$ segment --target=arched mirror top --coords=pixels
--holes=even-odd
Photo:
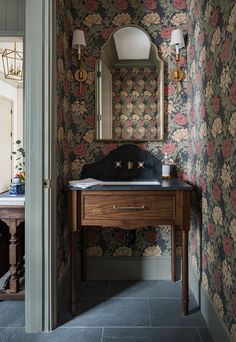
[[[102,47],[100,59],[96,62],[96,139],[101,140],[132,141],[154,141],[163,139],[164,99],[164,61],[159,57],[157,46],[152,42],[150,37],[146,31],[134,25],[125,25],[114,30],[109,38],[108,42]]]

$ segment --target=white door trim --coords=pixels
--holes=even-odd
[[[26,155],[26,198],[25,219],[26,241],[25,245],[26,263],[26,299],[25,306],[26,332],[50,331],[56,326],[56,291],[57,287],[56,280],[56,169],[55,136],[56,123],[55,106],[55,62],[55,0],[26,0],[25,79],[25,91],[26,137],[25,141]],[[51,188],[43,189],[43,180],[46,178],[52,179]]]

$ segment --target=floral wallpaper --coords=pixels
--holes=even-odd
[[[236,279],[235,275],[236,265],[236,182],[235,175],[236,161],[235,157],[236,137],[236,51],[235,47],[236,35],[236,1],[212,0],[189,0],[187,16],[188,26],[188,78],[188,111],[189,115],[188,124],[189,137],[188,144],[188,179],[194,184],[196,189],[193,201],[194,206],[190,239],[191,243],[190,249],[192,264],[219,315],[228,328],[233,340],[236,341]]]
[[[58,214],[59,218],[58,237],[58,276],[59,280],[63,275],[65,268],[68,264],[69,249],[69,237],[68,218],[66,212],[67,201],[66,186],[69,180],[79,178],[84,163],[91,163],[102,158],[112,150],[118,147],[118,144],[99,142],[95,140],[95,82],[94,77],[96,60],[100,57],[102,47],[109,37],[113,30],[122,25],[131,23],[139,26],[148,32],[153,42],[157,44],[159,50],[159,54],[165,62],[165,140],[160,143],[155,142],[139,143],[140,147],[151,151],[157,158],[162,159],[165,152],[167,152],[170,160],[178,165],[180,177],[185,176],[187,169],[187,154],[188,122],[186,113],[187,93],[186,81],[182,85],[182,91],[176,94],[175,84],[170,82],[168,68],[173,68],[175,62],[169,46],[172,29],[181,26],[186,28],[186,4],[184,0],[162,1],[146,0],[141,2],[121,0],[105,0],[101,1],[91,0],[76,1],[68,0],[58,0],[57,5],[57,81],[58,103],[57,113],[58,123],[57,131],[58,143]],[[88,256],[157,256],[170,254],[170,227],[153,227],[138,230],[135,244],[131,247],[124,246],[125,236],[124,231],[117,229],[102,229],[94,227],[88,229]],[[84,30],[88,46],[82,50],[83,67],[88,71],[88,79],[80,85],[75,79],[74,75],[77,68],[77,60],[76,51],[71,49],[72,32],[76,27]],[[182,53],[179,63],[182,68],[186,68],[186,49],[182,49]],[[180,250],[179,243],[177,249],[178,254]]]
[[[158,138],[157,101],[157,82],[156,69],[148,67],[140,68],[116,68],[112,70],[113,111],[113,139],[124,139],[149,140]]]

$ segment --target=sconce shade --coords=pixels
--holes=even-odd
[[[183,33],[181,29],[175,29],[177,30],[173,30],[171,36],[171,40],[170,45],[174,45],[178,44],[179,46],[179,48],[183,48],[185,45],[183,35]]]
[[[77,49],[81,46],[86,46],[86,42],[84,32],[81,30],[77,30],[79,29],[75,30],[74,30],[73,34],[72,47],[76,49]]]

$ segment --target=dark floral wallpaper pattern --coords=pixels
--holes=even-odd
[[[192,264],[219,315],[226,325],[234,341],[236,340],[236,189],[235,171],[236,167],[236,46],[236,1],[213,0],[190,0],[187,13],[189,42],[188,47],[188,112],[189,116],[188,123],[189,136],[188,143],[188,179],[196,186],[195,196],[193,200],[194,208],[190,240],[191,244],[190,248]]]
[[[157,78],[156,69],[148,67],[142,68],[126,68],[116,68],[112,70],[113,111],[113,118],[112,122],[113,126],[113,133],[112,137],[115,139],[125,139],[148,140],[157,139],[159,130],[157,126],[159,121],[157,117]]]
[[[175,85],[170,82],[168,68],[173,67],[174,59],[169,46],[171,32],[173,28],[180,27],[186,28],[186,5],[184,0],[164,1],[147,1],[106,0],[102,1],[90,0],[79,1],[63,0],[58,0],[57,13],[57,57],[58,125],[58,213],[59,217],[58,240],[58,275],[60,279],[68,262],[69,232],[66,211],[66,200],[65,185],[73,178],[78,178],[84,163],[91,163],[105,156],[119,145],[115,143],[107,143],[95,141],[95,84],[94,80],[95,62],[100,56],[102,46],[108,39],[114,29],[125,24],[131,23],[140,26],[149,33],[153,42],[157,44],[160,54],[165,62],[165,141],[161,142],[138,143],[140,147],[149,150],[161,160],[165,151],[168,153],[170,160],[175,161],[180,167],[179,172],[180,176],[186,175],[187,140],[188,134],[187,127],[186,104],[187,100],[186,89],[186,82],[183,82],[183,91],[176,95],[175,90]],[[138,230],[135,244],[130,248],[124,246],[124,233],[120,229],[104,230],[95,227],[88,230],[88,255],[95,256],[107,255],[111,256],[140,255],[156,256],[170,254],[170,238],[169,227],[152,227],[148,229]],[[77,66],[77,60],[76,51],[72,51],[71,45],[72,33],[75,28],[79,28],[85,31],[87,46],[83,51],[83,66],[88,72],[88,79],[80,86],[74,77]],[[185,69],[186,59],[186,49],[182,49],[182,56],[179,64]],[[178,254],[180,249],[178,245]]]

